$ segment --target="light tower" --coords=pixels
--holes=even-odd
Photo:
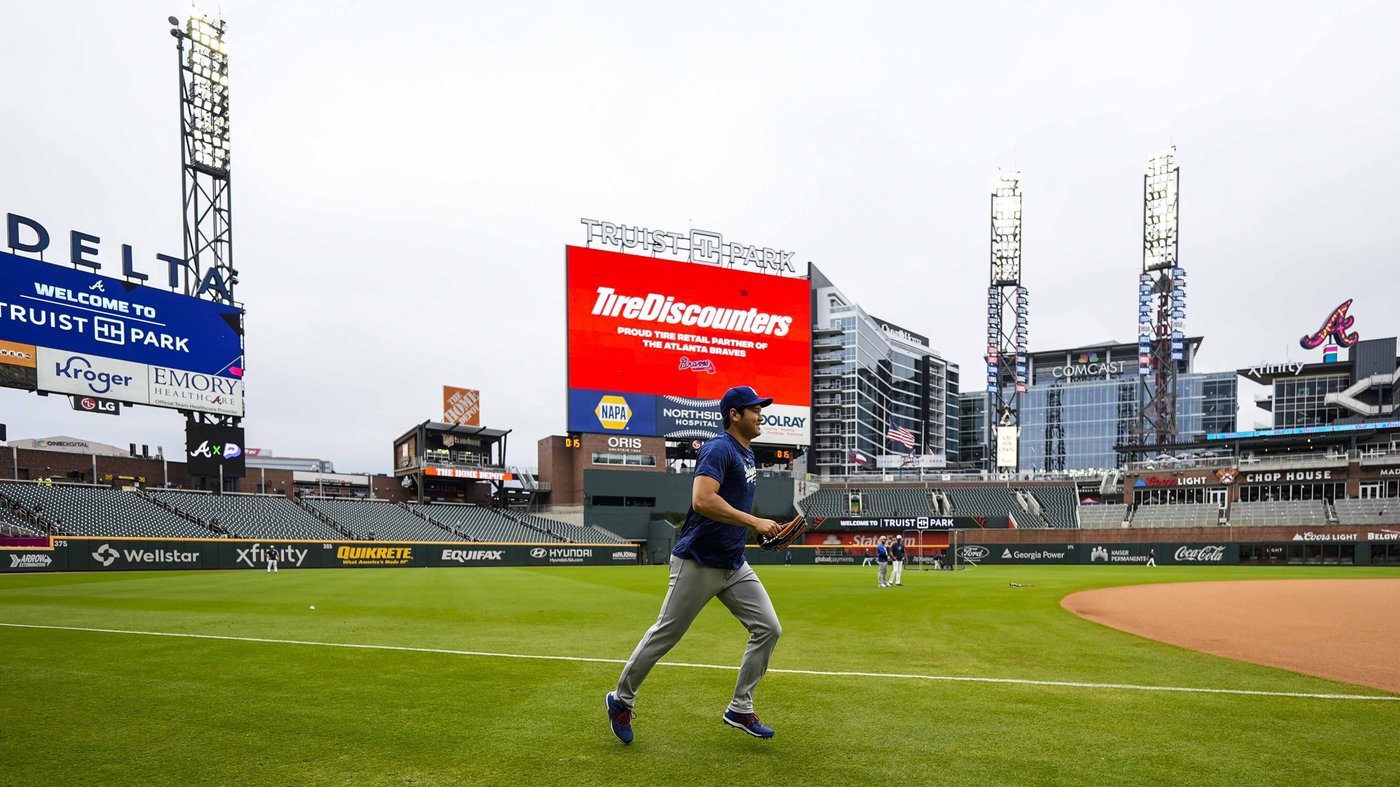
[[[1144,179],[1142,271],[1139,280],[1139,406],[1137,437],[1140,445],[1170,445],[1177,441],[1176,407],[1178,366],[1185,358],[1185,336],[1183,330],[1186,313],[1185,295],[1186,273],[1178,264],[1179,196],[1179,173],[1175,148],[1171,147],[1149,158]]]
[[[168,19],[176,40],[180,94],[183,226],[185,267],[185,294],[233,304],[237,272],[233,267],[233,239],[231,221],[231,203],[228,56],[224,40],[226,22],[192,12],[183,31],[176,16]]]
[[[993,467],[1015,470],[1018,466],[1017,441],[1019,437],[1019,395],[1027,390],[1028,292],[1021,284],[1022,240],[1022,200],[1020,171],[1001,170],[994,184],[991,196],[991,233],[990,284],[987,297],[988,310],[986,363],[989,400],[988,422],[991,433],[989,441],[989,458]]]

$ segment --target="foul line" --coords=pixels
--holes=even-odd
[[[832,671],[772,668],[769,673],[832,677],[851,677],[1078,688],[1296,698],[1392,702],[1400,701],[1398,695],[1361,695],[1186,687],[982,677],[951,676],[855,671]],[[626,664],[626,659],[549,655],[537,655],[422,647],[328,642],[186,633],[163,632],[0,622],[0,627],[146,636],[337,648],[438,654],[492,658],[614,664]],[[656,666],[737,671],[738,666],[662,661]]]

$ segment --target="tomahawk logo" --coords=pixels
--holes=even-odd
[[[91,553],[93,558],[104,567],[112,565],[119,556],[118,551],[113,548],[108,544],[104,544],[96,551]]]
[[[1094,546],[1091,551],[1091,563],[1097,561],[1101,560],[1105,562],[1109,562],[1108,550],[1102,546]]]

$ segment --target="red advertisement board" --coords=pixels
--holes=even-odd
[[[628,414],[655,396],[716,402],[731,385],[749,385],[775,401],[772,435],[775,441],[805,443],[805,426],[810,407],[811,355],[810,284],[805,280],[570,246],[567,250],[568,381],[571,403],[571,428],[588,418],[598,401],[617,405],[617,412]],[[628,429],[675,436],[664,411],[660,409],[627,422]],[[623,416],[600,418],[594,431],[619,429]],[[616,396],[602,401],[596,394],[621,394],[628,408],[622,409]]]

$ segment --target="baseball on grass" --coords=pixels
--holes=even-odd
[[[316,609],[315,605],[310,605],[309,608],[310,610],[314,610]]]

